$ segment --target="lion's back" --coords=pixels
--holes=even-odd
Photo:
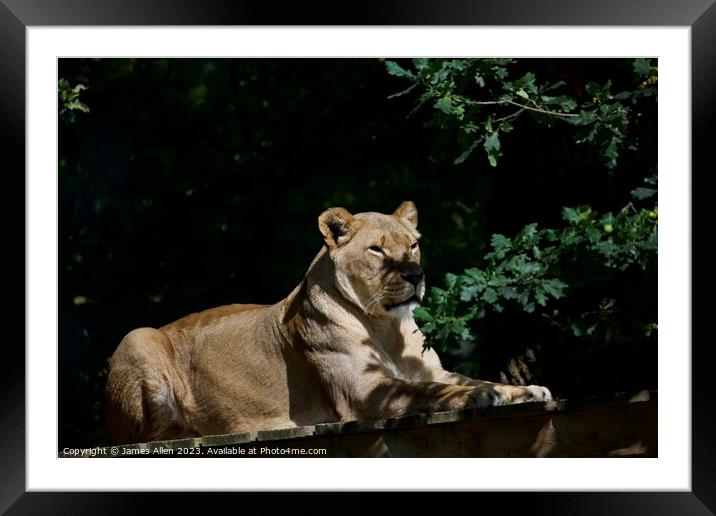
[[[229,304],[208,309],[190,314],[163,326],[158,330],[166,332],[173,332],[194,329],[199,329],[210,325],[221,319],[242,313],[266,308],[270,305],[252,304]]]

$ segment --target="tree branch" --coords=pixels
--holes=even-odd
[[[508,104],[516,106],[522,109],[524,109],[554,116],[569,117],[576,117],[580,115],[576,114],[566,113],[557,112],[529,106],[518,103],[511,100],[501,99],[502,100],[490,101],[473,101],[471,100],[466,103],[476,105],[504,105]]]
[[[509,100],[505,100],[502,102],[517,106],[521,108],[541,113],[555,116],[570,117],[576,117],[580,115],[576,114],[573,114],[556,112],[528,106]]]
[[[493,122],[497,123],[498,122],[503,122],[513,118],[515,118],[521,114],[526,109],[522,108],[514,112],[509,115],[495,119]]]

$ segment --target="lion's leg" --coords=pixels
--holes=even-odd
[[[451,385],[435,382],[426,381],[412,382],[394,378],[383,377],[363,385],[346,401],[338,400],[337,409],[342,419],[359,418],[369,419],[399,417],[415,413],[460,410],[473,407],[484,407],[499,404],[499,395],[491,388]]]
[[[500,404],[514,404],[535,401],[548,401],[552,400],[552,395],[550,391],[547,387],[536,385],[519,386],[497,383],[475,379],[456,373],[445,372],[441,380],[454,385],[475,386],[489,387],[495,390],[500,396]]]
[[[154,329],[142,328],[130,332],[122,341],[111,359],[106,392],[106,410],[108,430],[114,441],[118,443],[143,442],[170,438],[188,434],[174,391],[172,380],[173,362],[171,358],[171,344],[163,333]]]
[[[497,383],[476,379],[457,373],[446,371],[442,366],[436,352],[432,348],[424,353],[421,348],[420,356],[429,373],[429,377],[431,380],[451,385],[464,386],[471,386],[487,390],[491,389],[499,395],[496,404],[500,405],[507,404],[513,404],[534,401],[551,401],[552,395],[548,388],[536,385],[519,386]],[[418,340],[419,345],[422,346],[422,340]],[[413,343],[414,349],[418,346]]]

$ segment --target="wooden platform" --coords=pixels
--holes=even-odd
[[[640,392],[582,399],[522,404],[484,409],[416,415],[393,419],[352,421],[261,432],[222,435],[100,448],[83,456],[106,457],[279,457],[283,458],[348,457],[658,457],[657,398],[655,390]],[[59,457],[71,456],[60,452]]]

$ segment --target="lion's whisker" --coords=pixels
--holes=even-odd
[[[385,293],[385,289],[381,289],[381,290],[372,295],[367,302],[362,315],[362,321],[366,317],[372,314],[373,309],[382,301]]]

